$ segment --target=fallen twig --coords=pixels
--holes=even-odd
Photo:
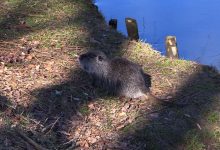
[[[15,131],[27,142],[33,146],[38,150],[49,150],[45,148],[38,144],[27,136],[21,131],[17,130]]]
[[[56,119],[55,122],[42,129],[42,132],[46,132],[47,135],[53,128],[54,128],[55,124],[59,121],[60,117]]]

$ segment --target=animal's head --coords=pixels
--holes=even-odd
[[[80,65],[81,68],[88,73],[95,74],[99,75],[100,74],[104,73],[106,71],[108,63],[108,59],[106,55],[103,52],[99,51],[92,51],[85,53],[81,55],[80,55],[79,59]]]

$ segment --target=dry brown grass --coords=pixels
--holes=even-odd
[[[49,149],[121,149],[219,149],[219,89],[220,80],[218,72],[211,67],[199,65],[193,62],[182,60],[171,60],[162,56],[148,44],[130,41],[115,31],[108,28],[99,12],[94,7],[90,1],[76,0],[64,0],[60,1],[44,0],[31,1],[21,0],[5,0],[0,3],[0,9],[3,5],[5,9],[1,9],[0,20],[0,46],[1,62],[0,69],[0,107],[1,111],[0,118],[0,149],[34,149],[30,143],[14,131],[18,129],[38,144]],[[90,49],[99,49],[111,56],[122,56],[142,65],[145,72],[152,76],[152,93],[158,97],[164,99],[169,98],[180,104],[188,104],[183,107],[172,106],[167,107],[150,100],[121,100],[117,97],[109,97],[104,90],[92,87],[88,76],[78,68],[77,56]],[[21,57],[20,61],[13,60]]]

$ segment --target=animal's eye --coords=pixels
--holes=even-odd
[[[103,60],[103,57],[102,56],[98,56],[98,60],[101,61]]]

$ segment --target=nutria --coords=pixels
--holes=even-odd
[[[139,98],[141,97],[145,99],[150,99],[158,102],[164,105],[169,106],[173,106],[182,107],[190,104],[184,104],[176,103],[170,99],[161,99],[156,97],[150,93],[151,79],[150,75],[144,73],[140,65],[134,63],[124,58],[115,57],[111,59],[106,56],[103,52],[99,51],[91,51],[80,55],[79,59],[80,67],[86,72],[91,75],[93,81],[93,85],[101,87],[107,90],[109,94],[131,98]]]
[[[79,59],[80,65],[81,68],[86,72],[92,76],[93,80],[93,84],[94,84],[106,89],[110,94],[132,98],[137,98],[145,96],[149,93],[150,81],[150,75],[145,74],[140,66],[124,58],[122,58],[116,57],[111,59],[106,56],[103,52],[99,51],[91,51],[84,54],[80,55]]]

